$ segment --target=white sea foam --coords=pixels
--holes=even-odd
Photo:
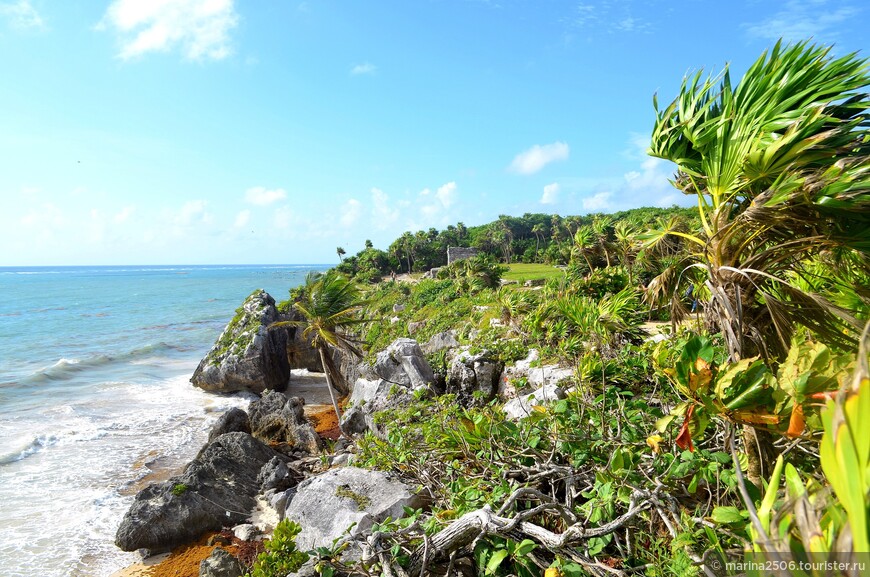
[[[3,505],[0,528],[5,537],[0,546],[0,556],[7,561],[2,574],[11,577],[39,574],[44,577],[77,576],[106,576],[136,559],[113,546],[114,534],[133,498],[133,488],[156,468],[178,466],[193,457],[204,441],[210,426],[222,412],[234,406],[246,406],[250,398],[213,396],[192,387],[184,374],[150,384],[114,382],[104,384],[89,399],[45,409],[39,419],[13,423],[26,432],[0,454],[0,501]]]

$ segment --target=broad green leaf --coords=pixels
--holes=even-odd
[[[485,570],[485,574],[490,575],[495,574],[499,567],[503,561],[508,555],[508,551],[505,549],[497,549],[492,555],[488,561]]]

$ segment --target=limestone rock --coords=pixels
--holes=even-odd
[[[232,530],[235,537],[242,541],[253,541],[260,535],[260,531],[252,524],[246,523],[235,526]]]
[[[240,391],[261,392],[266,389],[285,390],[290,376],[290,366],[287,355],[288,340],[295,337],[295,327],[268,328],[271,324],[283,319],[276,309],[274,299],[263,290],[257,290],[246,299],[207,355],[199,364],[191,379],[193,385],[210,392],[226,393]]]
[[[294,497],[285,510],[285,517],[301,524],[302,530],[295,540],[299,550],[308,550],[323,546],[332,546],[333,540],[342,537],[353,524],[350,534],[355,535],[370,529],[373,523],[383,521],[387,516],[396,519],[404,516],[404,507],[417,508],[423,506],[425,500],[413,493],[409,487],[399,481],[391,480],[382,472],[366,470],[354,467],[343,467],[327,471],[300,484]]]
[[[243,410],[239,408],[232,408],[224,413],[213,426],[209,433],[207,442],[211,442],[220,435],[231,432],[242,432],[250,434],[251,430],[247,413]]]
[[[209,556],[200,563],[199,572],[199,577],[242,577],[246,572],[242,563],[227,551],[217,546]]]
[[[311,454],[319,453],[324,443],[304,416],[304,401],[297,397],[288,397],[282,393],[268,390],[265,395],[251,403],[248,409],[252,435],[266,442],[288,443]]]
[[[558,385],[574,377],[574,369],[567,367],[562,367],[555,365],[545,365],[545,366],[529,368],[528,373],[528,383],[530,387],[540,387],[546,385]]]
[[[448,370],[446,385],[447,393],[455,394],[462,405],[477,405],[485,403],[492,399],[496,392],[502,370],[502,362],[492,359],[486,351],[473,355],[466,350],[455,356]]]
[[[250,435],[240,432],[232,432],[220,436],[204,447],[192,462],[188,464],[183,473],[164,482],[153,484],[138,493],[117,531],[115,543],[123,551],[133,551],[144,548],[155,552],[164,551],[196,539],[207,531],[218,530],[226,525],[244,522],[256,504],[255,497],[261,488],[257,478],[262,466],[278,455],[275,451]]]
[[[391,383],[415,390],[420,388],[429,386],[436,381],[433,372],[425,358],[419,344],[414,339],[400,338],[391,343],[385,350],[378,353],[374,368],[375,373],[382,379]]]
[[[540,406],[546,403],[565,398],[565,394],[563,390],[555,385],[550,384],[542,387],[528,394],[521,394],[507,402],[503,408],[505,414],[509,419],[516,420],[522,419],[532,414],[535,406]]]
[[[456,337],[456,331],[450,330],[434,335],[431,339],[421,346],[422,353],[429,355],[443,350],[447,350],[458,347],[459,343]]]

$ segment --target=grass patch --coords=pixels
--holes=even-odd
[[[513,280],[521,282],[526,280],[560,278],[566,273],[563,270],[547,264],[528,263],[514,263],[509,265],[509,270],[501,277],[507,280]]]

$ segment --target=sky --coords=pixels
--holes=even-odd
[[[692,203],[668,184],[674,166],[645,154],[654,120],[653,94],[665,105],[675,97],[684,74],[700,69],[716,74],[728,63],[735,79],[779,38],[833,45],[836,55],[857,51],[866,57],[870,6],[859,0],[580,0],[304,0],[0,0],[0,266],[151,264],[337,263],[336,246],[354,254],[369,240],[383,250],[404,231],[488,223],[499,216],[541,212],[573,215]]]

